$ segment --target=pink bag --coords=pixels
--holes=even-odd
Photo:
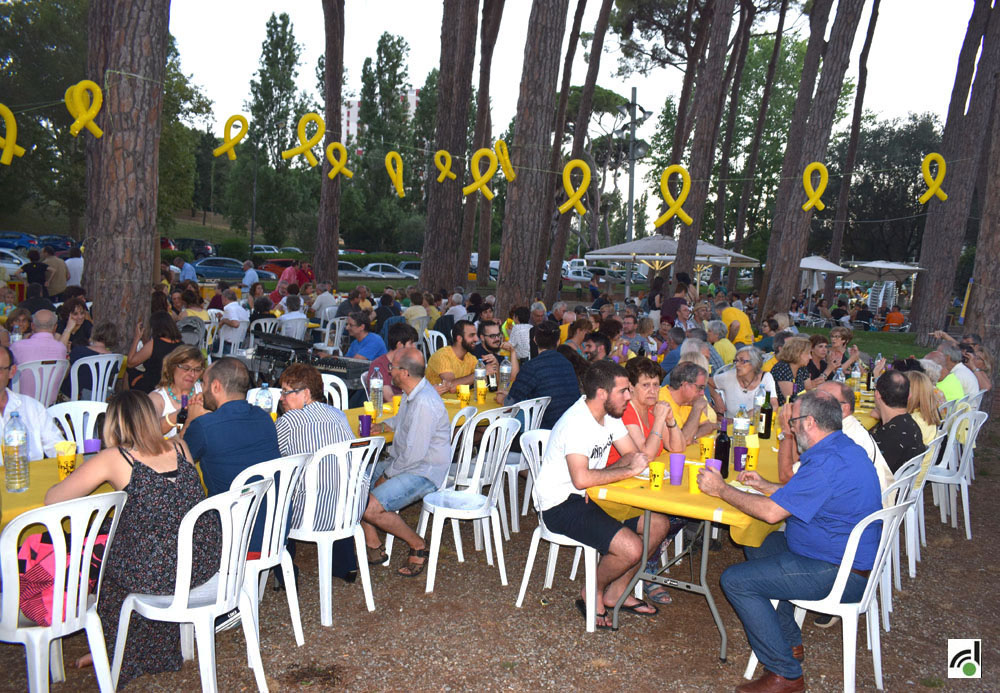
[[[46,532],[27,536],[18,550],[18,561],[20,584],[20,610],[25,616],[41,626],[50,626],[52,621],[54,582],[55,576],[54,554],[51,536]],[[107,534],[99,534],[96,540],[90,567],[89,584],[90,591],[96,588],[107,539]],[[66,545],[70,544],[70,536],[66,535]],[[66,606],[64,597],[64,614]]]

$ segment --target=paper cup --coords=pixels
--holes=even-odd
[[[688,489],[691,494],[700,494],[702,493],[697,483],[697,477],[699,472],[704,466],[704,464],[697,462],[687,462],[688,485]]]
[[[662,488],[665,466],[664,462],[656,461],[649,462],[649,466],[650,489],[654,490],[658,490]]]
[[[702,436],[698,439],[700,451],[700,461],[703,463],[714,455],[715,441],[714,435]]]
[[[72,441],[60,441],[55,444],[56,457],[60,480],[64,479],[75,470],[77,454],[77,444]]]
[[[684,453],[671,453],[669,458],[670,462],[670,484],[674,486],[680,486],[682,483],[686,459]]]

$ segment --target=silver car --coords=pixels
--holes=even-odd
[[[417,275],[411,272],[406,272],[399,269],[399,268],[387,263],[370,263],[364,267],[362,271],[366,272],[373,276],[383,279],[396,280],[417,279]]]

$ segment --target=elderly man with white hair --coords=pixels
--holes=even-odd
[[[978,380],[972,370],[968,368],[963,361],[961,349],[957,345],[947,342],[940,344],[937,350],[947,359],[950,370],[950,375],[954,375],[958,379],[966,396],[976,394],[980,389]]]
[[[736,353],[736,346],[727,338],[727,328],[725,323],[721,320],[710,320],[707,325],[706,330],[709,342],[719,354],[727,365],[731,363]]]
[[[936,383],[937,389],[941,391],[946,401],[952,401],[962,398],[966,394],[965,389],[958,377],[952,372],[954,363],[939,350],[928,353],[925,358],[919,361],[922,365],[926,362],[937,366],[938,372]],[[933,375],[928,371],[929,377],[934,381]],[[881,374],[877,368],[876,373]]]
[[[58,320],[55,313],[46,309],[36,311],[32,317],[32,333],[29,338],[20,340],[11,345],[11,349],[16,363],[22,364],[32,361],[67,359],[67,347],[54,336]]]
[[[448,315],[453,317],[455,321],[464,319],[468,312],[468,310],[464,304],[462,294],[458,293],[451,294],[449,301],[449,306],[443,315]]]

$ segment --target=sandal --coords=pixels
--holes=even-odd
[[[376,565],[384,563],[388,558],[388,556],[384,550],[384,545],[382,544],[376,547],[366,546],[367,560],[369,565]]]
[[[416,577],[422,573],[426,565],[429,555],[429,551],[426,547],[423,549],[410,549],[407,564],[398,570],[397,574],[403,577],[411,578]],[[422,558],[425,560],[421,563],[417,563],[411,559]]]
[[[664,605],[672,604],[672,597],[669,591],[665,586],[654,583],[645,583],[644,590],[646,598],[655,604]]]
[[[617,630],[612,626],[612,621],[606,609],[604,612],[595,612],[595,628],[598,630]],[[577,609],[584,618],[586,623],[586,602],[582,599],[575,600],[575,605]]]

